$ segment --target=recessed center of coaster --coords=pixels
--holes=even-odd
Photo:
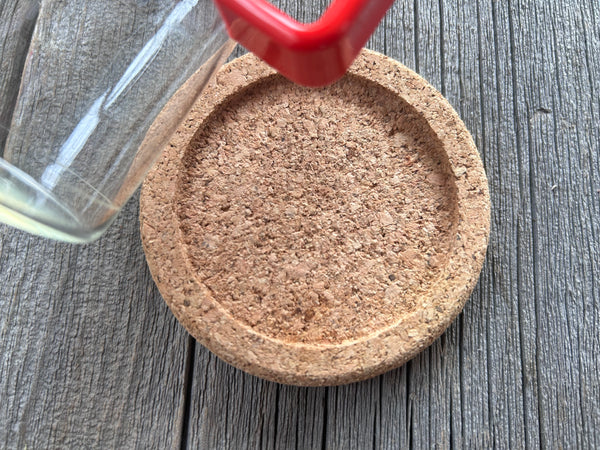
[[[357,76],[348,76],[331,86],[317,90],[302,88],[274,75],[249,86],[220,105],[203,124],[185,152],[179,174],[177,214],[189,261],[198,279],[233,318],[253,328],[256,332],[287,342],[330,344],[360,338],[401,321],[404,315],[416,309],[444,266],[455,240],[457,221],[457,190],[444,148],[425,120],[412,107],[380,85]]]

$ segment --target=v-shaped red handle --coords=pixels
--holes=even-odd
[[[310,24],[301,24],[279,10],[265,0],[214,0],[226,24],[230,36],[262,59],[292,81],[309,86],[319,86],[329,84],[342,76],[365,44],[394,0],[334,0],[319,20]]]

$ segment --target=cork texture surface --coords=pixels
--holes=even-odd
[[[489,230],[489,196],[483,167],[469,133],[445,99],[417,75],[395,61],[365,50],[342,80],[327,88],[309,89],[293,85],[249,54],[223,67],[181,126],[143,186],[140,217],[143,244],[153,277],[170,308],[192,335],[224,360],[255,375],[284,383],[306,385],[340,384],[367,378],[402,364],[436,339],[459,313],[476,282],[483,262]]]

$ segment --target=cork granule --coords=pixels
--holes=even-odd
[[[305,89],[274,75],[249,86],[220,105],[203,124],[184,153],[176,197],[180,227],[190,263],[198,278],[232,317],[253,328],[256,332],[288,342],[331,344],[358,339],[392,325],[416,307],[441,274],[452,246],[458,217],[455,184],[444,149],[424,119],[396,95],[380,85],[352,74],[323,89]]]

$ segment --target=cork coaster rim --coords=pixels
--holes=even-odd
[[[185,122],[176,133],[160,164],[149,174],[142,191],[140,212],[142,239],[151,273],[168,305],[192,335],[224,360],[255,375],[289,384],[314,385],[341,384],[370,377],[400,365],[427,346],[443,332],[461,310],[476,282],[483,263],[489,231],[489,195],[483,166],[470,136],[461,121],[445,99],[419,76],[395,61],[374,52],[364,51],[350,70],[351,74],[379,84],[396,93],[410,105],[417,108],[444,144],[454,172],[459,214],[458,235],[463,241],[448,261],[448,269],[454,271],[455,277],[439,298],[432,298],[431,306],[408,313],[400,323],[396,323],[355,340],[349,340],[336,343],[289,343],[262,334],[239,322],[211,298],[210,292],[196,279],[183,242],[172,200],[173,173],[177,173],[178,159],[198,127],[197,123]],[[225,66],[220,72],[215,83],[208,88],[192,112],[195,122],[200,117],[206,118],[215,107],[251,84],[275,75],[274,71],[249,54]],[[435,313],[435,306],[443,305],[442,312]]]

